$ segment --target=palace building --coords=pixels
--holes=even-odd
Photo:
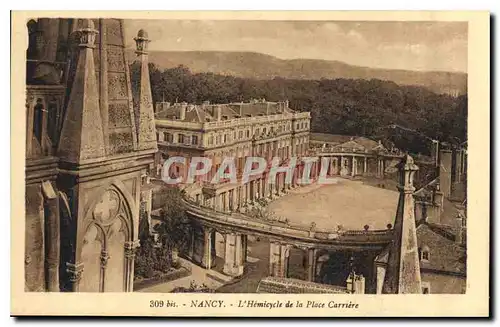
[[[212,104],[192,105],[185,103],[158,103],[155,117],[156,129],[159,152],[156,163],[157,167],[157,176],[161,175],[164,158],[178,156],[186,158],[185,164],[174,165],[170,172],[186,179],[191,157],[206,157],[211,159],[212,169],[203,179],[203,186],[195,196],[205,204],[224,210],[235,210],[248,201],[252,201],[272,194],[273,190],[269,189],[265,174],[259,178],[250,181],[245,185],[233,185],[229,183],[208,184],[225,158],[235,158],[236,170],[241,175],[247,158],[259,156],[270,160],[276,156],[284,162],[291,157],[307,156],[309,145],[310,112],[298,112],[289,108],[288,102],[270,102],[260,99],[246,103]],[[282,193],[285,187],[284,175],[280,174],[274,193]],[[296,170],[302,170],[304,165],[297,165]]]

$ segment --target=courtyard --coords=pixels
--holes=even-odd
[[[276,216],[286,218],[293,224],[309,226],[314,222],[317,229],[336,230],[340,226],[346,230],[363,230],[364,226],[368,225],[370,230],[386,229],[388,224],[394,224],[399,194],[395,191],[370,185],[362,181],[339,178],[335,184],[320,185],[315,184],[295,189],[288,194],[268,204],[268,210]]]

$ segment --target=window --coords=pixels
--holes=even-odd
[[[192,144],[194,145],[198,145],[198,137],[199,136],[193,135],[191,141]]]
[[[429,253],[430,252],[424,251],[422,253],[422,260],[430,261],[429,260]]]
[[[234,131],[233,134],[233,140],[236,140],[237,139],[236,134],[237,136],[236,131]]]
[[[246,133],[246,137],[249,138],[250,136],[250,130],[247,130]]]
[[[224,134],[224,139],[223,143],[224,143],[228,142],[228,134]]]
[[[430,250],[428,246],[424,245],[423,247],[419,249],[419,254],[421,262],[422,261],[429,261],[430,259]]]
[[[185,139],[185,136],[182,134],[178,134],[178,143],[184,143]]]
[[[221,143],[221,135],[217,135],[216,138],[216,143],[217,145]]]
[[[263,131],[264,136],[265,135],[267,131],[267,128],[264,128]]]
[[[170,133],[166,133],[165,138],[166,136],[166,141],[170,143],[174,142],[173,141],[173,135]]]
[[[242,139],[243,137],[243,131],[239,131],[238,136],[239,134],[239,139]]]
[[[208,140],[208,144],[211,145],[213,145],[214,141],[214,137],[213,136],[209,136]]]

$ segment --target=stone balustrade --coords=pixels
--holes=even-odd
[[[222,226],[247,231],[251,229],[254,234],[271,234],[278,238],[291,238],[316,243],[341,243],[345,242],[374,244],[375,245],[387,244],[392,238],[392,230],[354,231],[347,231],[341,230],[333,231],[318,229],[311,230],[310,226],[305,226],[297,224],[287,223],[271,220],[259,220],[237,212],[231,212],[231,213],[220,211],[191,202],[193,201],[184,200],[188,213],[209,224]]]

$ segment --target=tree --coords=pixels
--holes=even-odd
[[[174,187],[164,189],[163,198],[165,202],[160,219],[162,221],[155,226],[155,230],[159,235],[164,247],[171,252],[172,250],[185,251],[188,247],[191,233],[190,222],[186,214],[182,201],[182,191]]]
[[[411,128],[431,138],[446,141],[462,142],[466,140],[467,110],[467,95],[456,97],[444,94],[437,94],[423,87],[399,85],[391,81],[378,80],[348,79],[343,78],[314,80],[276,78],[268,80],[260,80],[208,73],[192,73],[187,67],[181,66],[160,71],[154,64],[150,64],[150,74],[154,102],[162,101],[200,103],[207,100],[213,103],[223,103],[245,101],[255,98],[265,98],[270,101],[281,101],[288,100],[292,109],[311,112],[312,120],[311,127],[313,132],[365,136],[371,138],[379,138],[384,127],[391,124],[397,124]],[[396,147],[403,148],[412,153],[425,153],[429,151],[429,144],[413,136],[401,134],[397,135],[385,135],[395,143]],[[138,66],[134,63],[131,68],[132,86],[138,88]]]

